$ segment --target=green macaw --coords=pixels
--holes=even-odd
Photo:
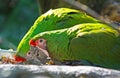
[[[57,9],[52,10],[52,9],[47,12],[39,17],[38,18],[30,29],[20,42],[17,48],[17,52],[16,56],[19,56],[24,57],[29,50],[30,49],[29,45],[29,41],[32,37],[41,32],[53,30],[67,28],[77,24],[86,23],[94,23],[101,22],[93,18],[88,15],[87,15],[83,12],[77,10],[65,8],[59,8]]]
[[[30,40],[29,44],[34,48],[38,48],[38,50],[29,50],[34,52],[28,52],[28,57],[30,54],[31,53],[35,53],[30,55],[33,55],[30,57],[35,57],[39,59],[37,60],[43,60],[42,58],[50,57],[51,59],[56,60],[62,62],[66,60],[87,60],[93,63],[93,64],[109,68],[118,69],[120,69],[120,58],[119,60],[120,54],[120,34],[118,31],[107,25],[99,23],[87,23],[83,24],[79,24],[72,27],[58,30],[49,31],[43,32],[38,34]],[[45,56],[41,56],[40,54],[41,51]],[[37,51],[41,50],[39,52]]]

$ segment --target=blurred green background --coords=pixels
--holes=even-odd
[[[68,4],[64,4],[59,0],[60,3],[56,0],[28,0],[30,1],[24,0],[0,0],[0,48],[5,49],[12,49],[16,50],[17,47],[19,43],[22,38],[33,24],[34,24],[34,22],[38,17],[41,14],[47,11],[52,8],[54,8],[65,6],[69,7],[69,5]],[[57,5],[55,5],[56,3]],[[58,5],[59,3],[60,5]]]
[[[0,0],[0,48],[5,49],[11,49],[9,48],[16,50],[17,47],[19,43],[22,38],[33,24],[34,24],[34,22],[38,17],[41,14],[47,11],[52,8],[52,9],[60,7],[65,7],[74,8],[78,9],[79,8],[70,5],[66,3],[65,4],[65,0],[28,0]],[[109,18],[113,21],[115,21],[120,22],[120,1],[118,0],[74,0],[82,3],[86,5],[90,8],[97,12],[99,14]],[[69,0],[67,1],[72,1],[70,0]]]
[[[35,20],[36,20],[39,15],[37,1],[35,0],[28,0],[30,1],[24,0],[0,0],[0,48],[5,49],[10,49],[8,48],[16,49],[17,46],[20,41],[25,34],[28,30],[33,24]]]

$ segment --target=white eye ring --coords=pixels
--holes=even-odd
[[[30,56],[31,53],[29,52],[28,51],[27,56]]]
[[[27,53],[30,54],[30,52]]]

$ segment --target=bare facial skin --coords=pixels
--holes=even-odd
[[[40,39],[36,40],[37,45],[35,46],[30,46],[30,49],[28,53],[27,54],[26,58],[28,62],[33,63],[34,61],[35,65],[37,63],[41,65],[43,64],[47,64],[45,63],[48,62],[50,59],[48,51],[46,49],[46,40],[44,39]]]
[[[46,58],[49,57],[45,55],[44,52],[37,47],[35,47],[31,46],[30,50],[27,54],[26,58],[29,63],[34,63],[32,64],[36,63],[34,64],[41,64],[39,65],[46,64],[47,60],[48,61],[50,60]]]

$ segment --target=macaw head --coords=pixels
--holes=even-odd
[[[50,57],[49,56],[48,50],[47,52],[46,40],[42,38],[36,40],[32,39],[29,41],[30,49],[27,53],[26,58],[29,62],[29,59],[31,61],[35,61],[41,64],[45,64],[48,60],[49,62]]]
[[[35,40],[31,39],[29,42],[29,45],[32,46],[40,48],[45,50],[46,48],[46,40],[41,38],[42,39]]]

